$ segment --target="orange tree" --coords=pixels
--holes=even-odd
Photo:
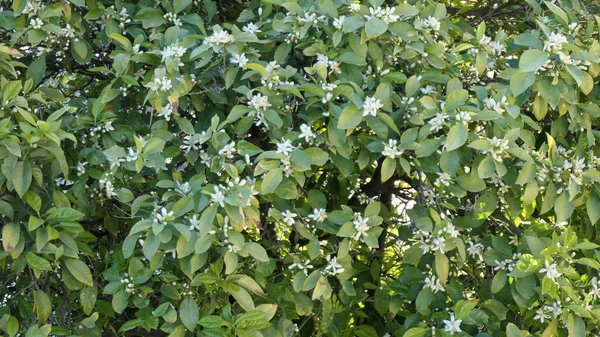
[[[201,0],[69,1],[14,0],[0,10],[0,219],[2,246],[0,253],[0,333],[8,337],[87,336],[407,336],[583,336],[600,333],[599,244],[596,224],[600,216],[600,158],[596,156],[600,112],[598,19],[577,0],[506,2],[433,1],[259,0],[242,2]]]

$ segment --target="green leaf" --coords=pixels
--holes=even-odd
[[[228,290],[230,294],[234,297],[236,301],[244,310],[249,311],[254,310],[255,306],[251,296],[250,295],[246,290],[241,287],[237,286],[239,287],[232,287]]]
[[[522,72],[531,72],[535,71],[544,66],[548,58],[549,54],[541,50],[532,49],[524,51],[519,60],[519,70]]]
[[[520,329],[514,324],[512,323],[508,323],[506,329],[506,337],[522,337]]]
[[[85,287],[81,290],[80,295],[80,301],[83,310],[86,315],[90,315],[92,312],[94,308],[96,302],[97,296],[97,288],[95,287]]]
[[[135,21],[142,22],[143,28],[147,29],[161,26],[165,21],[162,11],[158,9],[149,7],[143,7],[134,17]]]
[[[481,179],[485,179],[489,178],[495,173],[496,169],[495,163],[493,159],[488,155],[481,161],[479,165],[477,170],[478,174]]]
[[[7,321],[5,330],[9,337],[13,337],[18,333],[19,329],[19,323],[16,317],[12,316],[10,316]]]
[[[73,259],[67,259],[64,261],[66,266],[69,271],[78,281],[91,287],[94,285],[92,275],[88,266],[83,262],[79,260]]]
[[[58,161],[60,167],[65,179],[68,179],[69,175],[69,166],[66,160],[65,154],[64,154],[63,150],[59,147],[51,146],[47,146],[49,147],[42,147],[45,149],[53,155],[55,160]]]
[[[117,54],[114,59],[113,67],[119,74],[124,75],[127,71],[129,67],[130,56],[128,53],[122,52],[118,54]]]
[[[77,221],[83,218],[85,214],[77,210],[70,208],[62,207],[64,208],[55,208],[49,211],[46,216],[46,220],[49,222],[64,222]]]
[[[325,12],[331,17],[335,17],[334,18],[338,16],[337,8],[335,4],[332,0],[319,0],[318,3],[319,8]]]
[[[352,104],[345,107],[340,116],[338,123],[338,128],[343,129],[352,129],[358,126],[363,120],[362,111],[358,109],[355,105]]]
[[[192,0],[174,0],[173,5],[175,13],[178,13],[182,11],[191,4]]]
[[[179,314],[182,322],[187,329],[193,332],[199,320],[199,310],[198,305],[194,299],[188,297],[183,300],[180,306],[179,310]]]
[[[91,47],[88,42],[84,39],[75,39],[71,40],[71,53],[74,59],[79,63],[88,63],[90,60],[92,55],[92,51]]]
[[[257,260],[261,262],[269,262],[269,258],[266,251],[262,246],[257,243],[253,242],[246,242],[244,245],[243,250],[249,254]]]
[[[313,292],[312,299],[313,301],[318,299],[325,300],[330,298],[332,294],[332,289],[330,284],[325,275],[322,275],[318,280],[316,284]]]
[[[396,167],[397,161],[388,157],[386,157],[382,165],[381,170],[381,181],[384,182],[386,181],[394,175]]]
[[[388,28],[388,24],[383,20],[378,18],[372,17],[366,22],[365,26],[365,30],[367,37],[367,38],[371,39],[377,37],[382,34],[386,32]]]
[[[39,256],[32,252],[27,252],[26,255],[26,259],[28,264],[32,267],[36,269],[42,270],[51,271],[53,270],[51,264],[45,259]]]
[[[402,336],[403,337],[424,337],[428,335],[430,333],[431,329],[425,328],[415,327],[417,328],[412,328],[405,332]]]
[[[17,17],[21,14],[26,7],[28,2],[28,0],[14,0],[12,5],[13,13],[14,11],[14,16]]]
[[[217,328],[221,326],[226,325],[229,323],[221,317],[212,315],[208,315],[201,318],[199,323],[204,327],[207,328]]]
[[[451,92],[448,96],[446,100],[446,106],[445,104],[446,111],[450,111],[455,109],[465,104],[465,103],[468,98],[468,91],[464,89],[458,89],[460,90],[455,90]]]
[[[19,242],[20,238],[20,225],[15,223],[8,223],[4,225],[2,232],[2,238],[3,248],[5,252],[9,253],[16,247]]]
[[[155,137],[155,138],[150,139],[145,145],[143,151],[144,154],[148,155],[152,154],[159,153],[163,150],[166,143],[163,139]]]
[[[261,190],[262,194],[269,194],[273,192],[281,182],[283,178],[282,169],[278,167],[277,168],[271,169],[265,176],[261,184]]]
[[[15,190],[21,198],[29,188],[31,184],[33,175],[32,174],[32,169],[29,161],[20,161],[16,163],[12,172],[12,182]]]
[[[204,237],[211,231],[214,220],[216,216],[217,210],[217,205],[212,205],[205,209],[201,214],[199,227],[200,225],[200,237],[202,238]]]
[[[34,298],[34,303],[35,311],[37,315],[39,323],[44,322],[49,318],[52,311],[52,304],[50,299],[46,293],[39,289],[33,292]]]
[[[588,215],[592,225],[596,225],[595,224],[600,218],[600,197],[597,193],[595,189],[593,189],[588,197],[586,204]]]
[[[577,316],[572,312],[570,313],[569,314],[567,324],[567,328],[569,333],[569,337],[585,337],[586,335],[586,330],[585,323],[581,317]]]
[[[141,325],[143,321],[144,320],[138,319],[133,319],[135,320],[130,320],[126,322],[119,328],[119,332],[122,332],[131,330]]]
[[[574,209],[574,203],[569,200],[569,196],[568,192],[564,191],[557,197],[556,202],[554,207],[556,215],[556,224],[567,220],[571,215]]]
[[[549,1],[545,1],[546,6],[559,18],[564,22],[562,23],[568,24],[569,22],[568,16],[564,10],[557,6],[553,3]],[[571,336],[574,337],[576,336]]]
[[[33,79],[33,86],[37,86],[43,78],[44,75],[46,71],[46,61],[45,57],[41,57],[31,63],[28,68],[26,74],[26,78],[30,78]]]
[[[227,251],[224,256],[224,260],[226,268],[225,273],[225,274],[229,274],[233,273],[236,269],[238,264],[238,255],[235,253],[231,251]]]
[[[526,162],[522,167],[520,171],[517,179],[515,183],[519,185],[524,185],[535,179],[535,177],[536,165],[532,162]]]
[[[530,86],[534,84],[535,80],[535,74],[532,72],[518,72],[512,75],[510,82],[510,87],[512,92],[515,97],[526,91]]]
[[[125,37],[120,34],[114,33],[109,35],[109,37],[117,42],[125,51],[129,52],[133,52],[133,48],[131,42]]]
[[[119,314],[120,314],[124,311],[128,304],[127,298],[124,290],[119,290],[118,292],[114,294],[112,301],[112,306],[115,312]]]
[[[468,136],[468,131],[466,127],[462,123],[458,123],[451,127],[446,140],[446,151],[452,151],[459,148],[467,142]]]
[[[435,253],[435,265],[436,273],[439,279],[441,284],[445,284],[447,282],[449,273],[449,260],[444,253],[440,253],[439,251]]]

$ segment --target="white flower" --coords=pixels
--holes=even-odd
[[[232,56],[231,63],[236,64],[240,67],[242,67],[246,65],[249,61],[249,60],[245,55],[245,53],[237,54],[239,53],[234,53]]]
[[[566,36],[560,33],[551,32],[546,41],[544,41],[544,50],[552,52],[557,52],[562,50],[562,46],[564,43],[568,43],[568,41]]]
[[[561,303],[560,301],[557,301],[553,302],[552,306],[545,306],[545,309],[550,311],[553,315],[553,318],[557,318],[562,312]]]
[[[30,20],[30,25],[35,29],[41,29],[43,25],[43,21],[42,20],[38,18],[35,18]]]
[[[353,225],[354,223],[354,227],[357,232],[353,238],[353,239],[357,241],[359,240],[361,236],[368,236],[367,232],[370,228],[368,224],[369,219],[368,217],[364,218],[363,219],[361,215],[357,215],[359,216],[354,220]]]
[[[161,110],[157,115],[158,117],[162,117],[166,120],[169,121],[171,117],[173,114],[173,109],[171,104],[169,102],[164,108],[163,106]]]
[[[127,161],[130,162],[135,161],[137,160],[139,156],[139,152],[137,148],[138,147],[130,147],[128,150],[129,153],[128,154],[126,158]]]
[[[541,273],[546,273],[546,277],[550,278],[553,282],[557,282],[556,281],[555,279],[563,275],[557,270],[557,266],[556,263],[554,263],[550,264],[547,259],[545,262],[545,268],[542,268],[538,271]]]
[[[328,264],[324,269],[322,274],[334,276],[338,274],[340,274],[344,272],[344,267],[343,269],[342,265],[337,262],[337,257],[335,257],[331,258],[329,254],[326,258],[326,259],[329,263]]]
[[[507,101],[505,96],[503,96],[500,100],[499,102],[495,101],[493,98],[489,98],[484,100],[484,103],[487,109],[493,110],[497,112],[502,115],[505,112],[505,108],[507,104]]]
[[[110,199],[115,196],[117,196],[117,194],[115,191],[111,181],[106,181],[105,186],[105,188],[106,196]]]
[[[542,307],[541,307],[536,310],[536,315],[534,316],[534,320],[538,320],[542,323],[544,323],[545,320],[549,318],[549,317],[544,311]]]
[[[189,229],[192,230],[200,230],[200,220],[195,213],[191,218],[188,219],[190,223],[190,225]]]
[[[89,163],[87,162],[79,162],[77,166],[77,171],[78,176],[84,175],[86,171],[85,166]]]
[[[176,191],[180,194],[184,196],[189,194],[191,191],[191,187],[189,182],[181,183],[178,181],[176,181],[177,187],[176,186]]]
[[[504,45],[497,41],[492,41],[489,45],[489,46],[492,50],[492,54],[495,55],[500,55],[506,51],[506,47]]]
[[[115,130],[113,126],[112,125],[112,121],[107,121],[103,126],[104,132],[114,131]]]
[[[432,275],[425,278],[423,289],[428,288],[434,293],[436,293],[440,291],[444,292],[445,290],[443,286],[440,282],[438,278],[435,277],[437,276]]]
[[[306,142],[311,142],[312,139],[316,138],[316,136],[312,130],[311,127],[306,124],[302,124],[300,127],[301,133],[301,137],[299,138],[304,138]]]
[[[374,8],[370,6],[369,10],[371,15],[365,15],[365,19],[369,20],[374,17],[374,18],[378,18],[381,19],[387,23],[392,23],[398,21],[399,17],[398,15],[393,14],[395,10],[395,7],[390,7],[386,6],[385,10],[381,7]]]
[[[436,185],[441,186],[439,185],[449,186],[451,181],[451,177],[449,173],[444,172],[442,173],[437,173],[438,177],[435,182]]]
[[[359,2],[357,3],[358,2],[353,2],[353,3],[349,5],[349,7],[350,11],[355,12],[361,11],[360,10],[360,8],[361,6]]]
[[[120,167],[122,163],[126,161],[125,158],[113,158],[109,159],[110,164],[110,168],[113,169],[117,167]]]
[[[252,34],[256,34],[260,32],[259,26],[253,23],[248,23],[247,25],[243,27],[243,31],[246,32],[248,32]]]
[[[160,212],[156,213],[153,222],[157,224],[166,225],[168,221],[173,220],[174,212],[172,211],[167,211],[165,207],[161,207]]]
[[[168,21],[173,23],[176,26],[181,26],[182,24],[181,19],[178,18],[176,13],[172,13],[168,12],[162,16]]]
[[[458,111],[455,117],[456,120],[460,122],[464,125],[467,126],[469,122],[470,122],[472,118],[468,111]]]
[[[200,139],[196,136],[186,135],[182,142],[184,144],[179,147],[184,150],[186,154],[190,152],[192,149],[195,150],[199,150],[201,146]]]
[[[237,149],[235,147],[236,143],[232,141],[231,143],[225,145],[218,153],[220,155],[224,155],[226,158],[231,159],[235,156],[233,156],[237,151]]]
[[[252,96],[252,97],[248,103],[248,106],[257,111],[266,111],[268,108],[272,106],[269,102],[268,100],[268,96],[264,96],[260,93],[257,94]]]
[[[493,159],[499,162],[500,162],[504,161],[502,157],[504,152],[509,149],[509,141],[506,139],[498,138],[494,136],[492,139],[487,138],[489,139],[488,140],[492,146],[492,148],[485,150],[481,152],[485,154],[489,152],[492,156]]]
[[[268,74],[272,74],[273,72],[281,67],[282,66],[278,65],[276,61],[270,61],[265,68],[266,69]]]
[[[74,38],[75,36],[75,30],[69,25],[71,24],[66,24],[66,27],[62,29],[62,30],[65,35],[65,37],[70,38]]]
[[[451,238],[457,238],[460,234],[460,233],[456,226],[455,226],[451,223],[449,223],[444,229],[445,232],[450,235]]]
[[[208,37],[205,38],[204,43],[209,45],[213,47],[219,47],[226,44],[235,42],[234,41],[234,36],[226,31],[227,30],[222,30],[218,31],[214,31],[212,35]]]
[[[491,41],[491,37],[485,35],[478,41],[483,47],[488,46]]]
[[[318,20],[317,15],[316,13],[310,13],[306,12],[303,18],[302,17],[298,17],[297,21],[299,22],[297,23],[303,24],[307,23],[312,25],[313,24],[318,24]]]
[[[442,253],[444,253],[445,249],[445,243],[446,239],[442,236],[438,236],[440,237],[436,237],[432,240],[430,248],[433,251],[438,251]]]
[[[310,260],[306,259],[303,263],[295,263],[297,262],[292,263],[289,267],[289,269],[292,269],[297,268],[305,274],[305,276],[308,275],[308,270],[313,268],[313,265],[310,264]]]
[[[323,208],[313,209],[313,214],[308,215],[307,217],[318,223],[325,221],[327,218],[326,210]]]
[[[174,56],[174,52],[173,48],[170,47],[172,46],[167,46],[166,48],[161,51],[161,53],[162,57],[161,62],[163,62],[168,58]]]
[[[468,242],[469,246],[467,249],[468,253],[473,257],[479,256],[477,257],[482,258],[482,254],[484,249],[484,246],[480,243],[474,243],[473,241],[469,240]]]
[[[420,88],[421,93],[425,95],[437,93],[436,88],[432,85],[427,85],[423,88]]]
[[[276,144],[277,148],[277,151],[275,152],[283,154],[286,156],[287,156],[293,151],[297,148],[293,146],[291,141],[289,139],[285,139],[281,142]]]
[[[219,187],[215,185],[214,189],[214,193],[211,194],[211,198],[212,202],[217,203],[222,207],[224,207],[224,203],[225,197],[223,193]]]
[[[440,30],[441,26],[440,22],[434,17],[430,17],[425,19],[421,19],[421,27],[427,30],[432,30],[436,32]]]
[[[428,121],[428,124],[430,124],[430,130],[434,132],[438,132],[439,131],[443,128],[445,121],[449,116],[447,114],[441,113],[437,113],[436,116]]]
[[[403,151],[399,149],[397,145],[398,141],[393,139],[389,139],[388,143],[383,143],[384,145],[384,149],[382,153],[382,155],[389,158],[394,159],[401,156],[403,153]]]
[[[166,76],[161,79],[162,78],[155,78],[154,81],[160,88],[160,91],[167,91],[171,89],[172,87],[172,83],[170,79],[169,80]]]
[[[366,97],[363,104],[363,116],[376,116],[379,109],[383,107],[383,105],[379,99],[375,99],[374,97]]]
[[[287,224],[285,225],[292,226],[295,222],[294,218],[298,217],[296,213],[293,213],[288,210],[287,210],[281,213],[283,217],[283,222]]]
[[[445,325],[444,330],[452,335],[456,332],[461,332],[460,325],[462,321],[463,320],[455,320],[454,313],[450,313],[450,319],[448,320],[442,320]]]
[[[346,17],[342,15],[337,18],[334,19],[333,24],[334,27],[341,30],[343,27],[343,23]]]

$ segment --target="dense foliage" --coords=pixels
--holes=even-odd
[[[600,88],[594,85],[600,72],[599,18],[576,0],[436,3],[431,1],[267,0],[244,1],[178,0],[105,1],[89,0],[13,0],[0,9],[0,219],[2,246],[0,253],[0,334],[11,337],[84,336],[386,336],[583,336],[600,334],[600,238],[596,228],[600,215]]]

